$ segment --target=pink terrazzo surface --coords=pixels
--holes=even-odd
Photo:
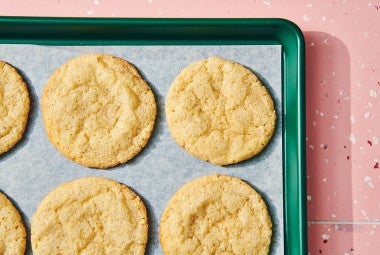
[[[303,1],[239,0],[180,1],[168,0],[136,0],[132,1],[112,0],[91,0],[81,1],[57,0],[26,0],[22,1],[2,0],[0,4],[0,16],[67,16],[90,17],[275,17],[287,18],[298,24],[304,33],[306,41],[307,63],[307,92],[306,101],[307,123],[306,130],[307,136],[308,234],[309,254],[379,254],[380,247],[380,124],[380,1],[354,0],[321,1],[313,0]]]

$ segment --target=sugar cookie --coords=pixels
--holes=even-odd
[[[22,221],[22,219],[18,211],[4,194],[0,193],[0,255],[23,255],[25,251],[26,243],[26,231]]]
[[[31,236],[33,255],[49,254],[108,254],[112,255],[125,254],[144,254],[147,241],[148,227],[146,209],[140,198],[132,191],[124,185],[109,179],[98,177],[84,177],[61,185],[49,193],[40,204],[32,219],[31,228]]]
[[[149,86],[142,78],[131,64],[124,60],[110,55],[102,54],[88,54],[69,60],[52,74],[44,89],[42,99],[42,109],[45,128],[50,141],[55,145],[62,154],[78,163],[89,167],[102,168],[108,168],[127,161],[134,157],[147,143],[153,129],[156,112],[156,106],[154,96]]]
[[[30,107],[30,103],[29,94],[25,83],[20,75],[15,68],[0,60],[0,155],[6,152],[14,146],[21,138],[25,130],[28,118]]]
[[[219,58],[213,57],[190,64],[176,77],[170,88],[166,102],[166,115],[169,128],[172,135],[176,142],[194,156],[218,165],[226,165],[239,162],[258,154],[268,143],[274,131],[276,115],[272,98],[268,91],[261,83],[255,74],[240,64]]]
[[[246,183],[235,177],[214,174],[193,180],[184,186],[172,197],[163,214],[160,225],[160,242],[165,254],[192,254],[256,254],[261,255],[268,254],[272,235],[272,223],[265,202],[257,192]]]

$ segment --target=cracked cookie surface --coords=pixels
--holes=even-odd
[[[24,254],[26,245],[26,231],[22,221],[22,219],[18,211],[11,202],[4,194],[0,193],[0,255],[20,255]]]
[[[29,94],[25,83],[20,75],[15,68],[0,60],[0,155],[6,152],[14,146],[21,138],[24,132],[27,123],[30,106]]]
[[[225,175],[214,174],[196,179],[183,186],[170,200],[162,216],[160,224],[160,242],[165,254],[193,254],[254,254],[263,255],[269,253],[272,231],[272,223],[265,202],[257,192],[246,183],[237,178]]]
[[[42,109],[45,128],[50,141],[55,145],[62,154],[78,163],[89,167],[102,168],[108,168],[126,162],[139,153],[142,148],[146,145],[153,130],[156,113],[156,106],[154,96],[149,86],[130,63],[122,59],[107,54],[88,54],[69,60],[52,74],[44,89],[42,99]]]
[[[37,255],[46,254],[58,254],[62,255],[69,254],[103,254],[117,255],[122,254],[144,254],[147,241],[148,227],[146,209],[140,198],[126,186],[115,181],[100,177],[86,177],[62,184],[48,194],[40,204],[32,219],[31,226],[31,237],[33,253]]]
[[[266,146],[273,134],[275,127],[276,115],[272,98],[268,91],[261,83],[255,74],[240,64],[224,59],[214,57],[192,63],[181,71],[171,85],[166,102],[166,115],[169,128],[172,135],[176,142],[194,156],[218,165],[226,165],[236,163],[249,158],[257,154]]]

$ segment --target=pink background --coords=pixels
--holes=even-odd
[[[380,0],[346,0],[324,1],[316,0],[298,1],[294,0],[282,1],[260,0],[211,0],[207,1],[141,0],[126,1],[118,0],[89,0],[83,1],[53,0],[1,0],[0,5],[0,16],[67,16],[90,17],[243,17],[251,18],[260,17],[280,17],[289,19],[298,24],[304,33],[306,41],[307,69],[306,124],[307,142],[307,178],[308,236],[309,254],[378,254],[380,247],[380,100]]]

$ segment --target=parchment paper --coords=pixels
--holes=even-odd
[[[28,84],[32,105],[26,132],[23,139],[10,151],[0,156],[0,191],[10,197],[21,212],[28,230],[27,254],[32,254],[30,243],[30,221],[38,205],[47,193],[63,182],[86,176],[102,176],[114,179],[128,186],[141,196],[147,208],[149,220],[149,238],[146,254],[162,254],[158,236],[159,221],[166,204],[177,190],[192,179],[214,173],[221,173],[238,177],[246,181],[262,194],[269,208],[273,223],[273,237],[271,247],[271,254],[284,254],[282,153],[281,92],[281,46],[275,46],[106,46],[67,46],[63,47],[24,45],[0,45],[0,57],[18,69]],[[41,116],[40,101],[42,90],[52,72],[69,59],[85,53],[107,53],[126,59],[135,65],[154,91],[158,108],[157,119],[153,135],[144,150],[131,161],[110,170],[95,170],[81,166],[67,159],[49,142],[45,132]],[[218,56],[241,63],[256,73],[269,90],[275,101],[277,113],[277,124],[275,134],[267,147],[257,156],[244,162],[225,167],[219,167],[195,158],[177,145],[170,134],[165,121],[164,102],[171,83],[183,68],[193,62],[210,56]]]

